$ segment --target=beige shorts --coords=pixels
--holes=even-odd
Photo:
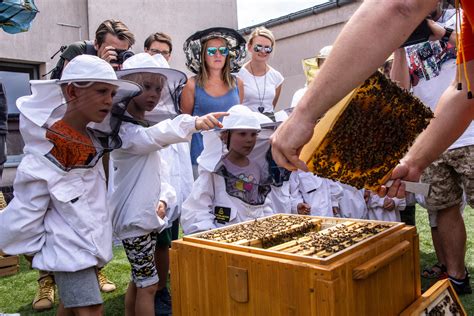
[[[436,217],[437,211],[442,210],[457,205],[462,205],[464,192],[466,201],[472,208],[474,205],[474,168],[474,145],[464,147],[453,149],[445,152],[425,170],[421,178],[422,182],[431,183],[431,191],[429,196],[425,200],[428,211],[429,209],[430,227],[436,227]]]

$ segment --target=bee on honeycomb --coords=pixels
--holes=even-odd
[[[310,170],[319,176],[339,181],[360,188],[376,190],[386,181],[389,174],[408,150],[415,139],[427,126],[434,114],[421,101],[377,71],[358,88],[340,102],[321,119],[316,126],[312,140],[303,148],[300,158],[307,163]]]

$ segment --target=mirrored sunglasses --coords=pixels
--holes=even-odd
[[[254,45],[254,51],[257,52],[262,52],[262,51],[268,54],[270,54],[273,50],[274,49],[270,46],[264,46],[259,44],[255,44],[257,45]]]
[[[222,46],[220,47],[208,47],[207,50],[207,54],[210,56],[214,56],[219,50],[219,53],[223,56],[227,56],[229,53],[229,49],[226,47]]]

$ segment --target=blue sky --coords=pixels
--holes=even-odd
[[[242,28],[263,22],[271,19],[289,14],[327,1],[328,0],[311,0],[313,1],[305,0],[237,0],[238,20],[238,27]]]

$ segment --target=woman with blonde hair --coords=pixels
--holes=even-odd
[[[258,111],[262,113],[273,113],[281,92],[282,84],[284,79],[282,75],[267,63],[275,46],[275,39],[271,31],[263,27],[257,27],[250,35],[247,46],[251,54],[251,59],[242,68],[238,73],[238,77],[243,80],[244,84],[245,94],[243,104],[247,106],[254,111]]]
[[[232,29],[220,27],[216,27],[197,32],[188,38],[185,42],[183,48],[186,55],[186,67],[197,75],[190,78],[184,88],[181,97],[181,112],[195,116],[201,116],[215,111],[224,112],[234,105],[242,103],[244,88],[241,80],[230,73],[238,71],[245,56],[245,40],[239,33]],[[191,143],[191,159],[195,176],[197,176],[197,158],[203,150],[202,134],[194,134]]]

